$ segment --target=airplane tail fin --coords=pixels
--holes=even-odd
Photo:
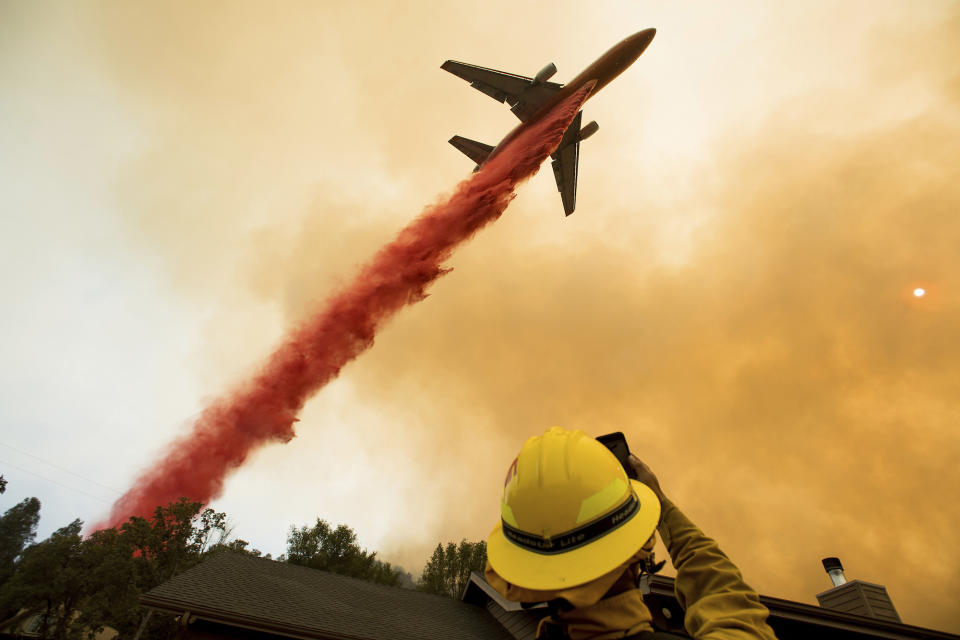
[[[489,155],[493,151],[494,147],[483,143],[455,135],[448,142],[476,163],[475,171],[484,163]]]

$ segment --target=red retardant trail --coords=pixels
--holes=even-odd
[[[106,521],[93,528],[117,527],[132,516],[149,516],[157,507],[185,497],[206,503],[221,494],[226,475],[244,463],[251,451],[271,441],[287,442],[295,436],[293,425],[306,400],[337,376],[342,367],[373,345],[377,329],[401,308],[426,298],[425,288],[450,269],[441,266],[454,249],[486,225],[498,219],[514,197],[516,187],[536,173],[541,164],[558,145],[563,134],[591,90],[591,84],[558,105],[468,179],[464,180],[447,200],[431,206],[387,244],[360,271],[355,280],[326,300],[323,307],[302,325],[294,329],[251,380],[204,410],[189,434],[172,443],[167,452],[138,478],[133,487],[115,502]]]

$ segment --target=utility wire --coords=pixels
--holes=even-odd
[[[118,495],[122,495],[122,492],[94,480],[85,477],[61,466],[46,460],[35,455],[22,450],[6,443],[0,442],[0,446],[8,448],[23,455],[26,455],[52,467],[103,488],[108,490]]]
[[[74,488],[51,479],[31,471],[3,461],[0,461],[0,465],[4,465],[32,475],[67,489],[87,496],[105,504],[111,505],[111,503],[99,497],[78,489]]]

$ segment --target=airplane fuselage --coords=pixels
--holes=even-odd
[[[500,152],[527,127],[544,116],[555,106],[591,82],[596,82],[587,99],[591,98],[636,61],[651,42],[657,30],[651,28],[636,33],[626,38],[609,50],[568,83],[549,100],[545,103],[527,120],[516,127],[501,140],[485,160],[483,165]]]

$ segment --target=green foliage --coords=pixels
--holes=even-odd
[[[8,509],[0,519],[0,585],[7,580],[12,572],[15,561],[26,546],[32,542],[35,537],[39,520],[40,502],[35,498],[31,497]]]
[[[150,518],[132,517],[116,531],[98,531],[100,551],[116,561],[115,573],[124,579],[114,582],[118,590],[126,589],[126,595],[117,598],[101,597],[91,598],[84,612],[84,619],[90,627],[97,628],[108,625],[116,629],[122,637],[133,636],[143,623],[142,639],[166,639],[175,629],[170,616],[150,616],[138,606],[139,595],[167,581],[176,575],[196,565],[213,549],[225,543],[230,531],[225,513],[203,508],[202,503],[182,498],[164,507],[157,507]]]
[[[401,574],[388,563],[382,562],[376,558],[376,552],[369,552],[359,546],[355,532],[345,524],[340,524],[334,530],[326,520],[318,519],[313,527],[291,527],[287,540],[287,552],[284,559],[289,563],[337,573],[393,586],[400,586]]]
[[[486,541],[470,542],[463,539],[458,545],[452,542],[447,543],[446,548],[439,542],[424,570],[418,583],[418,589],[431,593],[446,595],[459,599],[462,595],[468,583],[471,571],[483,572],[486,562]]]
[[[223,542],[229,534],[225,513],[219,513],[209,508],[202,511],[203,503],[182,499],[165,507],[157,507],[151,518],[132,517],[119,529],[134,551],[137,581],[143,590],[148,590],[168,580],[175,575],[197,564],[205,554],[209,546]]]
[[[416,589],[416,583],[412,574],[403,567],[399,565],[393,565],[393,569],[399,574],[399,582],[398,586],[408,589]]]
[[[136,628],[142,616],[138,599],[143,589],[138,580],[137,563],[132,542],[129,537],[115,529],[105,529],[94,533],[83,542],[81,553],[89,587],[77,621],[79,627],[95,631],[101,630],[107,626],[126,631]]]
[[[184,498],[156,509],[150,517],[132,517],[117,529],[98,530],[85,539],[81,536],[82,524],[78,519],[53,533],[48,539],[33,544],[39,519],[40,502],[31,497],[7,511],[0,519],[0,619],[6,619],[19,611],[26,615],[40,614],[39,640],[87,640],[106,626],[116,629],[123,639],[139,635],[140,640],[170,640],[178,631],[173,616],[146,612],[139,605],[139,596],[202,561],[209,554],[224,551],[239,552],[258,557],[262,554],[243,539],[229,539],[231,529],[226,515]],[[376,558],[376,553],[360,548],[355,531],[343,524],[335,528],[319,518],[313,527],[290,528],[286,561],[394,586],[411,576]]]
[[[32,614],[41,614],[40,639],[66,640],[110,626],[124,637],[132,637],[142,626],[141,639],[146,640],[167,640],[176,629],[171,616],[149,616],[139,607],[139,596],[199,562],[210,552],[226,548],[259,555],[259,551],[246,551],[246,541],[226,542],[230,532],[226,515],[185,499],[156,509],[151,518],[133,517],[119,528],[97,531],[85,540],[81,538],[82,523],[78,520],[52,534],[48,539],[23,549],[23,545],[33,539],[39,514],[39,502],[32,498],[11,510],[0,521],[0,541],[12,567],[10,578],[0,585],[0,608],[7,614],[23,609]]]
[[[219,542],[208,548],[207,555],[223,551],[229,551],[243,553],[254,557],[265,557],[265,559],[272,559],[270,554],[262,556],[262,552],[256,549],[248,549],[249,542],[242,539],[235,539],[228,542]]]
[[[16,562],[26,547],[34,540],[39,520],[40,502],[35,498],[28,498],[6,511],[0,519],[0,619],[5,619],[17,612],[17,600],[8,590],[2,588],[14,575],[16,568]]]
[[[41,615],[41,625],[39,632],[41,638],[53,638],[57,640],[65,640],[70,636],[77,611],[85,598],[88,585],[82,553],[81,521],[76,520],[67,526],[57,530],[46,540],[26,548],[17,563],[17,569],[12,578],[4,586],[3,594],[8,601]]]

